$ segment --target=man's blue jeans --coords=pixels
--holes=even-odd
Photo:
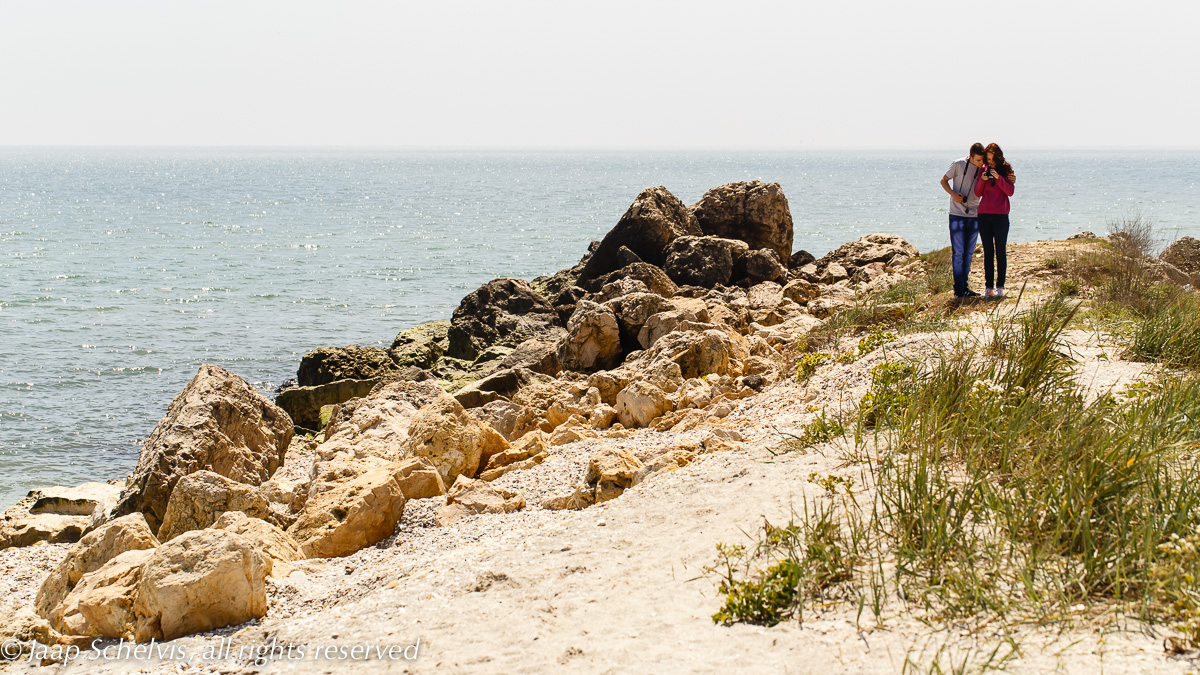
[[[954,291],[957,296],[967,292],[969,273],[978,234],[978,219],[974,217],[969,217],[949,215],[949,224],[952,254],[952,266],[954,281]]]

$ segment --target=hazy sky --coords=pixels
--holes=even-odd
[[[986,0],[974,2],[838,1],[752,2],[552,1],[457,2],[133,1],[42,2],[0,3],[0,145],[347,145],[421,147],[624,148],[688,148],[956,147],[976,139],[1020,147],[1200,147],[1200,2],[1105,2]]]

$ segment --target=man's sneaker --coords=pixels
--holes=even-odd
[[[991,288],[987,288],[984,293],[984,297],[992,297],[998,294]]]
[[[970,289],[966,289],[960,297],[976,298],[982,296],[978,293]]]
[[[997,288],[995,292],[995,296],[998,297],[1005,297],[1006,293],[1004,288]]]

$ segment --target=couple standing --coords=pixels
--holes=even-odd
[[[1010,197],[1014,194],[1015,175],[1011,166],[1004,158],[1001,148],[995,142],[985,147],[975,142],[970,148],[968,156],[953,163],[941,180],[941,186],[951,197],[949,221],[955,296],[960,298],[981,296],[967,286],[977,234],[981,237],[984,251],[985,287],[984,297],[1001,297],[1005,296],[1006,258],[1006,247],[1009,228]]]

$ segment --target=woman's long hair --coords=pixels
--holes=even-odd
[[[992,168],[995,168],[997,172],[1006,177],[1015,175],[1011,165],[1005,160],[1002,149],[995,143],[991,143],[986,146],[985,153],[993,153],[992,154]]]

